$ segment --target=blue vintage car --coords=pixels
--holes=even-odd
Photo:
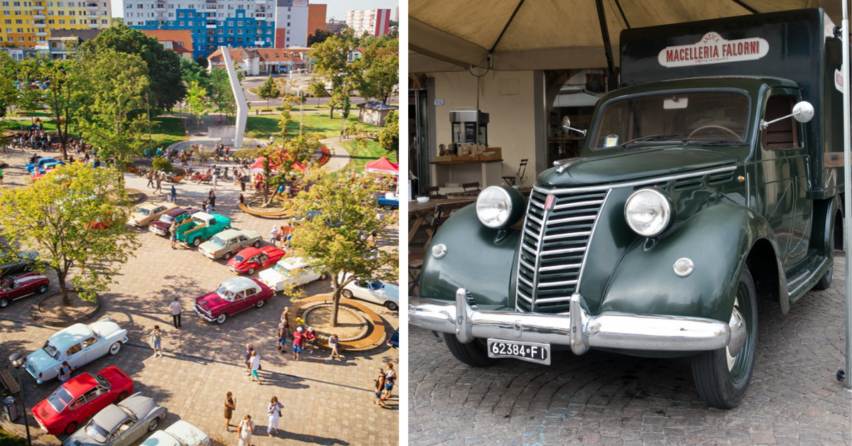
[[[397,209],[399,208],[399,199],[398,195],[391,192],[386,193],[386,194],[378,196],[378,205],[386,210]]]
[[[30,173],[42,173],[48,169],[54,167],[59,164],[64,165],[63,161],[52,158],[39,158],[36,163],[30,163],[25,165],[26,170]]]

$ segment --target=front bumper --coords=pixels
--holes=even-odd
[[[209,316],[202,310],[196,305],[193,307],[196,313],[203,319],[209,322],[213,322],[217,320],[211,316]]]
[[[463,343],[470,343],[476,338],[491,338],[563,345],[569,345],[574,353],[580,355],[592,348],[657,351],[709,351],[728,347],[732,356],[736,356],[745,341],[745,327],[735,311],[730,324],[711,319],[676,316],[643,315],[609,312],[596,316],[590,316],[582,307],[580,294],[571,295],[569,315],[483,311],[478,311],[466,289],[460,287],[456,293],[455,304],[442,304],[432,300],[412,297],[409,301],[409,323],[416,327],[453,334]]]

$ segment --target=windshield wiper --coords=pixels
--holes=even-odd
[[[684,144],[694,143],[704,145],[718,145],[741,146],[746,145],[746,141],[739,141],[722,139],[714,140],[701,140],[692,138],[682,140]]]
[[[629,144],[637,142],[643,142],[662,141],[673,138],[680,137],[684,136],[684,134],[656,134],[654,135],[649,135],[633,139],[625,142],[619,145],[619,147],[623,147]]]

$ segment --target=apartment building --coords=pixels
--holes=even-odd
[[[103,29],[112,25],[112,13],[110,0],[71,1],[21,0],[1,0],[0,5],[0,46],[8,48],[31,49],[47,50],[53,30],[68,29]]]
[[[350,10],[347,14],[346,25],[350,28],[354,30],[356,36],[361,36],[366,33],[367,35],[378,36],[388,34],[391,16],[391,9],[363,9],[361,10]]]

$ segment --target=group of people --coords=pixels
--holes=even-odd
[[[268,425],[266,431],[268,436],[272,436],[277,435],[278,424],[282,415],[281,411],[285,406],[274,396],[271,398],[266,410]],[[237,426],[236,432],[239,438],[238,442],[239,446],[251,446],[251,442],[255,425],[250,414],[246,414]],[[226,431],[231,433],[231,420],[237,404],[237,400],[229,390],[226,394],[224,406],[224,416],[226,420]]]
[[[269,241],[271,245],[275,246],[279,246],[280,241],[281,246],[289,248],[289,243],[292,237],[294,227],[285,220],[284,225],[275,225],[272,227]]]

